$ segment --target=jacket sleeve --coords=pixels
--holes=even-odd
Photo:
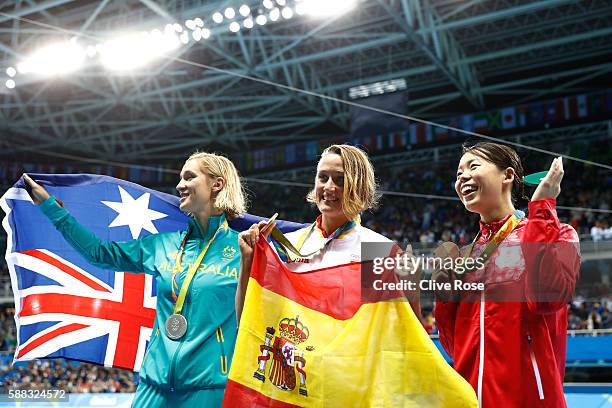
[[[441,344],[449,356],[453,359],[454,341],[454,331],[457,308],[457,302],[446,302],[436,301],[434,311],[435,323],[438,328],[439,338]]]
[[[143,272],[155,274],[156,270],[154,265],[155,253],[154,240],[156,235],[150,235],[141,239],[121,242],[109,241],[103,241],[77,221],[66,209],[61,206],[53,196],[39,205],[40,209],[49,219],[70,245],[84,257],[88,262],[99,267],[128,272]]]
[[[580,266],[580,253],[578,233],[570,226],[559,222],[556,210],[556,199],[548,198],[534,201],[529,203],[529,216],[521,245],[526,267],[526,294],[528,308],[533,312],[544,314],[553,313],[566,306],[572,297],[579,274]]]

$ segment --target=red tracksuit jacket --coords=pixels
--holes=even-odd
[[[557,216],[555,199],[543,199],[529,203],[528,219],[524,218],[493,254],[480,272],[465,274],[464,281],[480,280],[485,282],[485,290],[465,296],[461,301],[437,302],[434,312],[442,346],[453,359],[455,369],[474,387],[481,407],[565,407],[563,384],[565,366],[567,319],[567,302],[571,299],[579,273],[580,259],[578,235],[571,226],[560,223]],[[484,247],[510,216],[500,221],[480,225],[481,233],[471,256],[478,257]]]

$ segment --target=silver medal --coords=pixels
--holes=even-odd
[[[181,338],[185,335],[187,328],[187,320],[183,315],[179,314],[171,314],[166,321],[166,332],[168,337],[172,340],[177,340]]]

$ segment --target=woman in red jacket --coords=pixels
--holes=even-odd
[[[572,297],[579,272],[580,261],[578,235],[571,226],[560,223],[556,211],[556,198],[559,194],[563,171],[561,157],[554,160],[547,175],[537,187],[528,205],[528,218],[514,207],[524,198],[523,170],[520,159],[514,149],[499,144],[484,142],[464,149],[458,168],[455,189],[466,209],[480,215],[480,231],[472,244],[460,250],[452,243],[438,249],[436,255],[479,259],[485,266],[459,275],[456,271],[437,271],[434,276],[437,281],[461,279],[464,283],[484,282],[484,291],[454,291],[439,293],[434,312],[442,345],[453,360],[455,369],[475,388],[480,407],[564,407],[563,380],[565,369],[567,318],[567,303]]]

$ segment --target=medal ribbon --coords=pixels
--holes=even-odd
[[[187,233],[181,244],[180,252],[176,259],[176,261],[172,276],[172,293],[174,305],[173,314],[180,314],[191,282],[211,244],[222,230],[226,230],[228,226],[227,220],[224,221],[217,229],[214,235],[208,242],[189,269],[181,287],[177,298],[174,289],[179,287],[176,281],[176,275],[181,269],[181,262],[186,242]]]
[[[516,210],[513,214],[504,224],[492,238],[480,256],[484,261],[485,264],[491,255],[505,239],[519,224],[525,216],[524,211]],[[476,242],[481,235],[479,231],[469,247],[467,252],[463,259],[465,266],[465,260],[471,256]],[[467,273],[475,268],[470,269]]]
[[[357,224],[354,220],[350,220],[341,226],[329,236],[320,248],[307,254],[302,254],[300,251],[306,240],[316,226],[316,222],[310,225],[299,238],[295,246],[290,242],[282,232],[275,227],[271,233],[273,239],[272,244],[274,245],[282,260],[286,262],[294,262],[296,258],[291,255],[291,253],[301,258],[309,258],[315,255],[324,249],[331,241],[350,229],[354,228]]]

